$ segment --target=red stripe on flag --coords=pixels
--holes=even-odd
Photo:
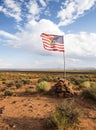
[[[55,51],[64,52],[64,45],[63,40],[63,36],[56,35],[50,34],[41,33],[43,34],[41,35],[44,48],[49,51]],[[58,40],[58,37],[60,39]],[[57,42],[59,41],[60,41],[61,42]]]

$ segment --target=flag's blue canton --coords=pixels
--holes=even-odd
[[[55,43],[63,44],[63,37],[61,36],[56,36],[55,34],[54,39]]]

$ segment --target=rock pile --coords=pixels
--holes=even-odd
[[[50,91],[50,94],[55,94],[57,96],[68,97],[72,97],[74,94],[74,92],[70,83],[68,80],[61,79],[59,80],[58,80],[56,84],[53,86],[52,87]]]

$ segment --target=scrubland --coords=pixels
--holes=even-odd
[[[0,71],[0,130],[96,130],[96,73],[95,69],[94,71],[79,70],[77,71],[67,71],[66,74],[66,79],[70,84],[75,94],[72,96],[67,97],[60,95],[56,95],[56,93],[50,93],[50,89],[58,82],[58,79],[63,79],[64,77],[63,72],[61,71]]]

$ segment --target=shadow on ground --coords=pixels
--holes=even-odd
[[[11,117],[7,117],[3,119],[3,121],[6,125],[8,128],[8,130],[45,130],[44,128],[44,124],[43,126],[44,122],[44,119],[40,118],[35,118],[27,117],[17,118]],[[2,129],[5,130],[7,129]]]

